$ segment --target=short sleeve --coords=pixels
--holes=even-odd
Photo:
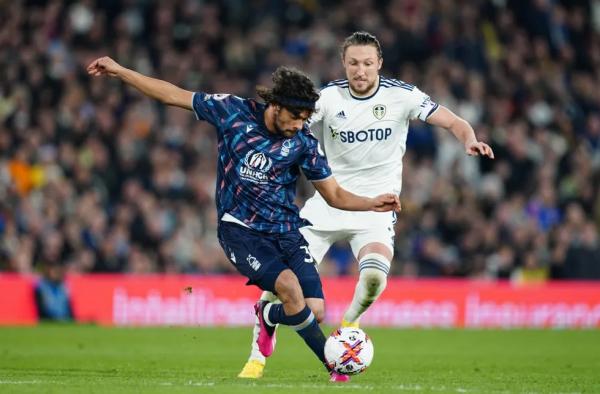
[[[318,140],[322,140],[323,134],[323,123],[324,122],[320,121],[313,122],[311,117],[311,119],[308,123],[308,125],[312,133],[315,135]]]
[[[311,132],[320,140],[322,140],[323,130],[323,120],[325,116],[326,109],[325,102],[323,94],[322,93],[315,106],[315,110],[311,116],[307,123],[310,128]]]
[[[417,118],[424,121],[439,108],[439,105],[431,100],[429,96],[417,88],[416,87],[410,92],[409,105],[409,110],[408,114],[410,119],[415,119]]]
[[[218,127],[226,122],[233,115],[239,112],[239,107],[243,100],[236,96],[228,94],[209,94],[202,92],[195,92],[192,97],[192,107],[197,119],[206,121]]]
[[[318,141],[313,135],[309,133],[307,139],[307,148],[301,157],[300,166],[307,179],[310,181],[322,180],[329,177],[332,173],[330,168]]]
[[[315,110],[311,116],[307,124],[311,125],[316,124],[322,122],[326,111],[325,104],[323,97],[323,95],[321,95],[319,99],[316,103],[315,106]]]

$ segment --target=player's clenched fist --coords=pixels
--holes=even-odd
[[[117,76],[118,72],[122,67],[118,63],[108,56],[104,56],[93,61],[87,68],[88,74],[94,76],[106,75],[107,74],[110,76]]]
[[[398,195],[390,193],[386,193],[388,194],[383,194],[378,196],[374,198],[374,206],[372,210],[379,212],[384,212],[394,210],[392,211],[400,212],[401,208],[401,204]]]

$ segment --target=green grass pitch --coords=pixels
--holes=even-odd
[[[349,384],[334,384],[327,381],[327,374],[297,335],[287,328],[280,328],[276,352],[269,360],[264,378],[258,381],[241,380],[235,377],[246,359],[251,332],[249,328],[111,328],[71,325],[43,325],[32,328],[0,328],[0,393],[259,393],[394,393],[600,393],[600,331],[524,330],[507,331],[499,330],[405,330],[366,328],[376,347],[373,365],[361,376],[354,377]]]

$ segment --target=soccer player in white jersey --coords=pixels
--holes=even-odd
[[[413,85],[394,79],[385,78],[379,74],[383,62],[381,47],[376,37],[366,32],[355,32],[344,40],[341,53],[346,79],[333,81],[322,89],[316,112],[311,119],[311,129],[320,141],[332,170],[341,186],[354,193],[372,196],[389,192],[399,194],[402,186],[402,158],[405,152],[409,121],[416,119],[449,130],[464,146],[466,154],[474,156],[482,155],[494,159],[493,150],[485,143],[478,140],[470,124],[446,108],[433,102],[429,96]],[[306,203],[300,214],[313,224],[301,230],[316,261],[321,262],[332,243],[339,241],[348,241],[359,264],[359,277],[352,301],[343,317],[342,326],[358,326],[360,317],[385,289],[394,249],[394,213],[348,212],[329,207],[319,194],[315,193]],[[238,376],[244,378],[261,378],[266,360],[258,350],[256,343],[259,328],[255,327],[252,351],[248,361]],[[324,310],[312,310],[317,318],[323,319]],[[262,299],[273,299],[272,294],[264,293]]]

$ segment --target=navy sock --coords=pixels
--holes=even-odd
[[[298,313],[293,315],[286,315],[284,309],[283,304],[276,304],[272,303],[265,307],[267,316],[265,316],[268,323],[274,324],[282,324],[290,326],[296,326],[301,324],[307,320],[313,312],[307,306],[302,310]]]
[[[268,319],[273,325],[278,323],[290,326],[293,329],[302,337],[305,342],[323,363],[326,364],[324,353],[324,349],[326,338],[320,328],[314,315],[308,306],[298,313],[290,316],[286,315],[282,304],[271,304],[268,314]]]
[[[321,329],[317,321],[314,317],[311,323],[307,326],[299,330],[296,330],[298,334],[302,337],[305,342],[317,356],[321,361],[328,369],[324,354],[324,350],[326,338]]]

